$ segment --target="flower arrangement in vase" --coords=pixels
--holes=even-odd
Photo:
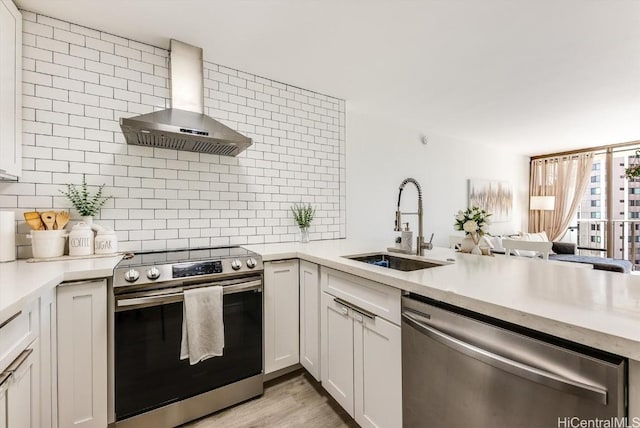
[[[485,210],[475,206],[463,211],[459,210],[455,218],[454,230],[464,231],[467,238],[471,239],[473,243],[472,249],[465,252],[470,252],[474,254],[482,255],[479,245],[481,239],[487,231],[489,223],[489,217],[492,215]]]
[[[67,191],[60,190],[60,193],[67,197],[67,198],[82,217],[86,224],[92,224],[93,218],[111,196],[105,197],[103,195],[104,184],[98,187],[98,191],[92,196],[89,192],[85,174],[83,174],[82,183],[79,189],[75,184],[67,184]]]
[[[291,208],[295,221],[300,229],[301,234],[300,237],[300,242],[304,243],[309,242],[309,235],[308,230],[312,221],[315,216],[315,208],[312,207],[311,204],[294,204]]]

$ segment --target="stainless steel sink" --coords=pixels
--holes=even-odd
[[[386,253],[375,253],[366,255],[344,256],[346,258],[367,263],[402,271],[411,271],[443,266],[440,264],[434,263],[426,261],[407,258],[390,255]]]

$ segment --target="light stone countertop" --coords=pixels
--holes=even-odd
[[[439,267],[409,272],[402,272],[346,259],[340,256],[384,251],[386,246],[345,240],[317,241],[306,244],[290,243],[251,245],[244,247],[262,255],[264,261],[291,258],[303,259],[487,315],[636,360],[640,360],[640,276],[588,269],[572,263],[556,263],[524,258],[500,256],[492,257],[458,253],[444,247],[425,252],[425,259],[442,262],[453,259],[454,263]]]
[[[413,292],[500,319],[640,361],[640,276],[586,269],[569,263],[546,262],[522,258],[490,257],[456,253],[449,249],[439,248],[426,252],[425,259],[450,264],[434,268],[410,272],[397,271],[346,259],[340,256],[384,251],[386,247],[383,243],[335,240],[331,241],[315,241],[307,244],[289,243],[244,246],[262,255],[264,261],[292,258],[300,258],[407,291]],[[0,324],[48,287],[54,287],[62,282],[111,276],[120,256],[106,258],[34,263],[20,261],[0,264]]]
[[[112,276],[114,267],[120,261],[121,255],[110,257],[29,263],[23,260],[4,263],[0,263],[0,324],[22,309],[29,301],[36,297],[48,288],[52,288],[65,281],[72,281],[107,277]]]

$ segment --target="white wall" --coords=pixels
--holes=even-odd
[[[424,208],[424,227],[426,240],[434,232],[434,245],[448,246],[450,234],[455,234],[453,227],[455,212],[467,207],[468,183],[469,178],[504,180],[511,181],[514,191],[514,214],[511,222],[491,224],[490,232],[496,234],[517,232],[526,229],[529,161],[526,156],[506,152],[502,149],[452,140],[442,136],[431,135],[419,128],[419,124],[409,127],[384,118],[371,116],[365,109],[347,102],[347,234],[348,238],[382,240],[381,245],[391,245],[398,234],[393,230],[399,185],[405,177],[414,177],[421,185],[423,190]],[[403,192],[402,211],[415,212],[417,207],[417,193],[409,183]],[[402,219],[410,222],[415,237],[417,233],[417,221],[415,216],[406,216]],[[423,145],[420,140],[420,133],[428,134],[428,145]]]

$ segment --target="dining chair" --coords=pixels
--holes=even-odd
[[[542,260],[548,260],[553,243],[549,241],[531,241],[510,239],[504,238],[502,242],[506,255],[509,256],[513,255],[535,257],[541,256]]]

